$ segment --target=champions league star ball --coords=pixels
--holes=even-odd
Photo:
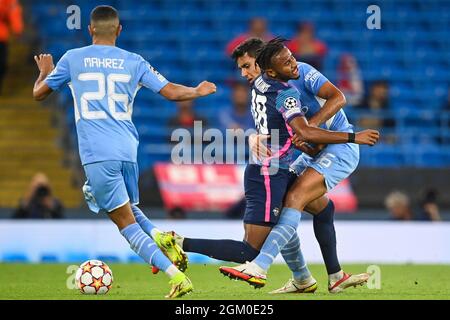
[[[297,106],[297,100],[293,97],[290,97],[286,98],[284,102],[284,106],[286,109],[290,109],[298,107]]]
[[[110,290],[113,281],[113,277],[111,269],[104,262],[97,260],[89,260],[81,264],[76,273],[75,278],[76,284],[79,290],[84,294],[106,294]]]

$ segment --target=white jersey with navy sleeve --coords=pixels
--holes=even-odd
[[[92,45],[67,51],[59,61],[54,69],[44,81],[53,90],[57,90],[67,83],[70,87],[74,101],[75,116],[80,156],[83,165],[96,162],[114,160],[122,161],[137,162],[138,134],[132,121],[133,103],[137,91],[143,86],[157,93],[169,82],[140,56],[114,46],[102,45]]]
[[[253,83],[252,88],[252,114],[255,122],[255,126],[259,134],[272,135],[268,142],[273,154],[269,159],[273,165],[288,169],[290,164],[300,153],[291,142],[291,138],[293,134],[292,128],[289,126],[289,122],[294,118],[298,116],[304,116],[300,102],[299,91],[291,84],[272,79],[265,74],[261,74]],[[276,142],[272,141],[275,132],[278,132],[278,137],[279,141]],[[255,163],[259,163],[255,158]]]
[[[319,111],[326,101],[323,99],[317,96],[320,89],[328,80],[326,77],[310,65],[306,63],[297,62],[300,76],[299,79],[288,81],[300,91],[300,99],[303,110],[306,111],[306,118],[309,119]],[[336,114],[319,127],[334,131],[342,131],[347,132],[352,131],[353,126],[349,123],[344,111],[341,108]]]

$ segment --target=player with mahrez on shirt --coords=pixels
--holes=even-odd
[[[67,51],[54,68],[51,54],[42,54],[35,57],[40,74],[34,86],[33,95],[36,100],[42,100],[67,83],[72,91],[80,156],[87,180],[83,188],[84,195],[90,209],[96,213],[105,211],[116,225],[133,250],[146,262],[161,269],[169,276],[172,287],[166,298],[175,298],[192,291],[193,285],[183,272],[187,267],[187,259],[183,251],[175,242],[172,236],[159,231],[137,206],[139,202],[137,153],[138,143],[138,133],[132,121],[133,101],[138,90],[143,86],[161,95],[167,99],[176,101],[193,99],[211,94],[216,91],[216,86],[212,83],[205,81],[193,88],[169,82],[139,55],[126,51],[115,46],[115,42],[122,29],[117,11],[111,6],[97,6],[91,13],[89,32],[93,40],[92,45]]]

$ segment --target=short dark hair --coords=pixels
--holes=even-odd
[[[257,52],[256,58],[256,62],[263,72],[268,69],[272,67],[272,58],[282,50],[285,46],[286,39],[279,37],[277,37],[267,42],[263,47],[261,47]]]
[[[250,38],[239,44],[233,51],[231,55],[231,57],[235,62],[239,58],[243,56],[247,53],[250,57],[256,58],[256,51],[263,47],[264,43],[264,41],[259,38],[255,38]]]
[[[108,20],[119,19],[119,15],[117,10],[111,6],[105,5],[99,5],[92,10],[90,16],[91,21],[103,21]]]

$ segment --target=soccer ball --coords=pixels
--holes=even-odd
[[[76,284],[80,291],[84,294],[106,294],[110,289],[112,285],[113,279],[112,272],[108,265],[101,261],[97,260],[89,260],[81,264],[76,273],[75,278]]]

